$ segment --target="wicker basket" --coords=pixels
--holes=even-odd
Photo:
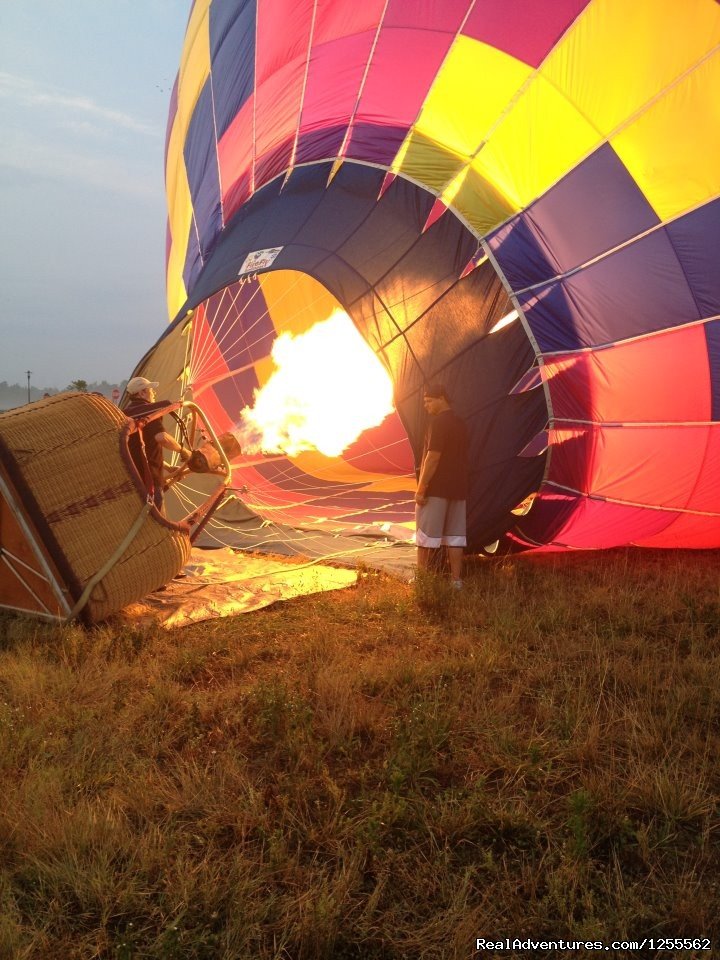
[[[64,579],[73,602],[78,601],[86,585],[116,552],[138,519],[146,502],[146,493],[126,448],[131,423],[117,407],[97,394],[65,393],[0,415],[0,443],[4,465],[11,477],[17,494]],[[177,574],[189,557],[191,547],[187,525],[169,522],[152,506],[126,550],[93,590],[81,616],[87,622],[96,622],[163,585]]]

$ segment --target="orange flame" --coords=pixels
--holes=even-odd
[[[282,333],[273,344],[272,357],[276,368],[264,386],[255,392],[253,407],[242,409],[238,434],[244,453],[283,453],[294,456],[304,451],[315,450],[330,457],[337,456],[365,430],[380,423],[393,409],[393,391],[390,376],[343,310],[335,310],[328,319],[314,324],[307,332],[294,336],[289,333]]]

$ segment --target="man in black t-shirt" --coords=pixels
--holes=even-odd
[[[161,416],[152,420],[143,427],[141,431],[131,434],[128,444],[130,454],[141,477],[145,480],[145,466],[143,460],[143,447],[153,485],[153,497],[156,507],[161,511],[163,506],[164,461],[163,450],[167,449],[179,453],[182,460],[187,460],[192,452],[181,445],[169,434],[164,430],[163,420]],[[134,377],[128,383],[126,389],[128,400],[122,411],[128,416],[137,419],[141,419],[166,406],[165,402],[155,403],[155,393],[158,383],[150,381],[143,377]]]
[[[416,494],[416,536],[418,569],[426,570],[431,567],[435,551],[444,546],[447,551],[453,586],[457,589],[462,589],[462,561],[466,538],[466,503],[468,478],[467,431],[464,423],[452,410],[446,390],[442,384],[434,383],[425,387],[423,399],[424,407],[430,418],[426,432],[423,453]]]

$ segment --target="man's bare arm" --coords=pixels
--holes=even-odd
[[[426,454],[420,472],[415,499],[417,503],[422,504],[426,502],[428,498],[427,490],[430,482],[436,471],[442,454],[438,451],[429,450]]]
[[[165,449],[179,453],[182,460],[186,460],[190,457],[191,451],[177,442],[171,435],[163,431],[158,433],[156,437],[157,442]]]

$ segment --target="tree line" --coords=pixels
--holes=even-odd
[[[60,389],[53,387],[30,387],[30,402],[65,391],[95,392],[110,398],[114,388],[118,388],[122,392],[127,381],[123,380],[119,383],[110,383],[105,380],[98,382],[88,382],[83,379],[72,380],[66,387]],[[10,409],[28,403],[28,389],[26,384],[10,384],[6,381],[0,381],[0,409]]]

